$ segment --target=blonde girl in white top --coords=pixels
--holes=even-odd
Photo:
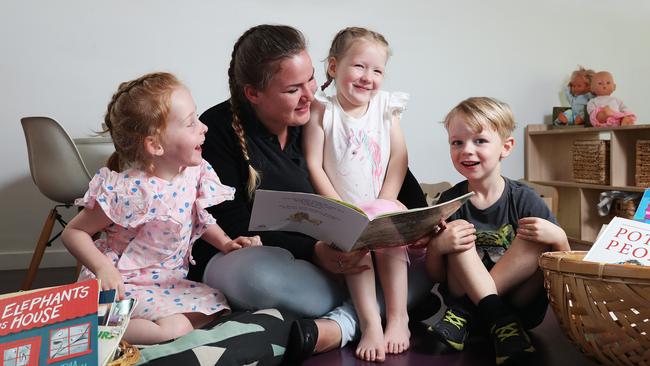
[[[303,145],[312,183],[319,194],[360,205],[371,214],[398,210],[405,207],[396,200],[407,170],[407,152],[399,121],[408,98],[408,94],[380,91],[390,50],[385,39],[381,34],[362,28],[353,27],[340,30],[333,40],[327,61],[327,82],[322,86],[323,90],[334,80],[337,94],[328,97],[322,91],[316,98],[320,103],[312,103],[311,118],[304,130]],[[367,361],[384,361],[386,353],[400,354],[409,348],[409,338],[407,305],[407,257],[405,247],[378,250],[375,260],[386,303],[386,329],[382,330],[381,319],[376,298],[374,269],[371,254],[367,254],[359,264],[371,269],[355,274],[346,274],[346,281],[359,318],[362,336],[356,350],[357,357]]]

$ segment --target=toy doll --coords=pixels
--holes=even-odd
[[[636,120],[636,115],[630,111],[620,99],[610,95],[616,90],[616,85],[610,72],[602,71],[592,75],[591,86],[591,92],[596,96],[588,102],[587,109],[591,123],[595,127],[619,126],[632,125]]]
[[[594,70],[586,69],[581,66],[571,74],[570,82],[564,89],[565,96],[570,104],[571,108],[559,114],[557,118],[552,122],[556,125],[583,125],[585,120],[585,109],[587,104],[593,95],[590,91],[591,76],[594,74]]]

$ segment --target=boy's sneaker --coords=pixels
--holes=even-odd
[[[469,323],[471,320],[471,314],[460,307],[454,307],[452,306],[447,309],[442,319],[432,326],[428,327],[428,331],[441,341],[447,344],[456,350],[461,351],[463,350],[465,341],[467,339]]]
[[[490,329],[490,334],[492,338],[495,350],[497,365],[506,365],[519,364],[523,361],[528,359],[535,351],[528,335],[515,316],[506,316],[496,321]]]

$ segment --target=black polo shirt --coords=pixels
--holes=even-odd
[[[222,229],[231,237],[260,235],[264,245],[282,247],[288,250],[297,258],[311,261],[316,240],[301,234],[289,232],[248,232],[252,203],[247,196],[248,167],[245,161],[236,135],[232,127],[232,115],[229,102],[225,101],[207,110],[200,116],[200,120],[208,126],[202,154],[204,159],[212,165],[223,184],[234,187],[236,191],[234,200],[221,203],[208,209]],[[281,149],[277,136],[270,133],[249,109],[244,115],[242,123],[245,132],[249,155],[252,164],[261,176],[260,189],[264,189],[313,193],[314,191],[309,179],[307,167],[301,146],[301,127],[289,127],[288,139],[284,149]],[[199,239],[194,246],[193,255],[197,263],[190,271],[190,279],[200,280],[207,261],[218,251],[209,244]]]

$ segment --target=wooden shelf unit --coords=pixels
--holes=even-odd
[[[615,190],[631,192],[643,192],[645,188],[635,186],[636,140],[650,140],[650,125],[642,125],[607,128],[570,128],[554,129],[548,125],[533,125],[526,126],[525,137],[525,179],[538,184],[555,187],[558,191],[558,221],[570,238],[572,243],[582,246],[593,242],[602,225],[609,222],[613,216],[600,217],[597,212],[600,193],[609,190]],[[573,142],[581,139],[598,139],[610,141],[610,185],[603,185],[576,183],[573,179],[573,161],[572,150]]]

